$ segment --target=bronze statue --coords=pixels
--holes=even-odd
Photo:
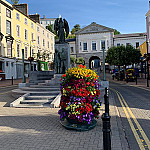
[[[64,18],[62,21],[62,18],[57,18],[55,21],[54,25],[54,29],[56,33],[59,38],[59,42],[60,44],[65,43],[65,31],[66,33],[66,37],[68,37],[69,31],[69,27],[68,23]]]

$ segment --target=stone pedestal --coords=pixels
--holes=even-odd
[[[58,74],[64,74],[67,69],[70,68],[70,47],[68,43],[63,43],[65,44],[55,44],[55,73]]]

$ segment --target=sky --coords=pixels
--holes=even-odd
[[[19,3],[28,3],[29,10],[29,14],[33,14],[37,13],[41,15],[41,19],[45,14],[46,18],[58,18],[59,14],[68,21],[70,29],[71,30],[74,26],[76,24],[80,24],[81,28],[82,28],[92,23],[92,22],[96,22],[98,24],[103,25],[110,28],[116,29],[122,33],[122,34],[131,33],[139,33],[146,32],[146,19],[145,14],[148,12],[149,8],[149,0],[20,0]],[[6,1],[11,2],[11,0]]]

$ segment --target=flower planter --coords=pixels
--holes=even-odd
[[[60,104],[61,108],[58,113],[60,114],[60,119],[62,122],[62,126],[68,126],[67,123],[70,124],[72,130],[72,128],[71,124],[76,124],[75,126],[80,128],[81,129],[79,126],[84,126],[84,128],[89,129],[90,129],[96,125],[96,121],[94,121],[94,118],[98,118],[99,112],[100,106],[101,108],[100,94],[98,78],[97,74],[93,71],[89,69],[86,69],[85,66],[80,65],[79,67],[72,68],[67,70],[65,74],[61,77],[61,93],[62,95]],[[65,120],[66,121],[65,125],[64,125],[63,121]],[[93,125],[92,126],[92,127],[89,126]]]

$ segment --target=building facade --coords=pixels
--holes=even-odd
[[[42,26],[40,24],[40,19],[39,15],[28,15],[28,5],[26,4],[13,5],[13,6],[6,1],[5,0],[1,0],[0,3],[0,75],[0,79],[2,79],[2,75],[4,79],[10,79],[13,77],[14,79],[21,78],[22,78],[23,73],[22,62],[22,49],[24,49],[25,66],[25,70],[26,74],[28,74],[30,70],[37,70],[37,59],[38,59],[45,65],[43,70],[47,70],[49,69],[48,64],[53,62],[54,56],[54,39],[55,35],[48,30]],[[28,59],[32,57],[34,59],[32,62]],[[39,58],[37,57],[39,52],[40,52],[40,56]],[[43,60],[43,56],[44,54],[44,58]]]
[[[123,46],[131,45],[136,48],[137,48],[141,45],[146,41],[146,38],[147,34],[145,33],[134,33],[132,34],[123,34],[115,35],[113,39],[114,39],[114,46],[118,46],[125,45]]]
[[[79,57],[83,57],[85,62],[85,65],[89,67],[90,68],[96,67],[100,67],[102,66],[103,58],[103,48],[105,51],[105,55],[107,51],[113,44],[114,29],[110,28],[100,25],[99,25],[94,22],[79,31],[76,34],[76,43],[75,47],[76,51],[76,55],[79,59]]]
[[[46,18],[44,14],[43,18],[40,19],[40,24],[46,28],[48,25],[52,25],[53,26],[56,19],[57,18]]]

